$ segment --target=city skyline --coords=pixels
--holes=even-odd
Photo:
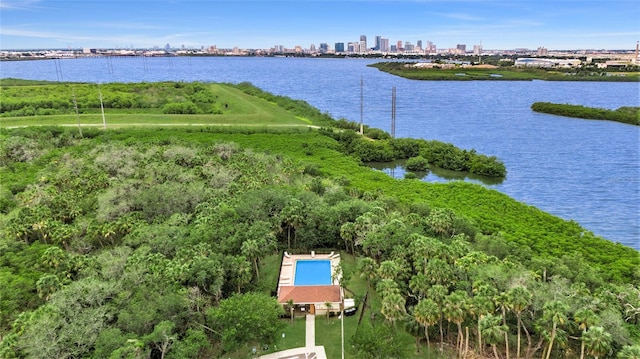
[[[225,48],[268,49],[280,44],[286,48],[318,46],[322,43],[328,44],[358,42],[361,35],[367,36],[367,48],[374,47],[376,35],[388,39],[390,44],[403,43],[431,42],[439,48],[454,48],[459,44],[470,46],[482,44],[485,49],[539,48],[572,50],[587,49],[633,49],[640,36],[640,6],[635,1],[619,0],[605,2],[568,0],[560,1],[435,1],[427,0],[405,1],[372,1],[364,0],[342,1],[146,1],[82,1],[4,0],[0,4],[0,49],[87,48],[148,48],[170,44],[174,47],[196,48],[214,46]]]

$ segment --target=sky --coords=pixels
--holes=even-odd
[[[606,49],[611,50],[621,49],[632,50],[640,38],[640,1],[634,0],[521,0],[499,1],[477,0],[412,0],[274,1],[256,0],[250,1],[120,0],[0,0],[0,49],[95,48],[147,48],[164,46],[197,48],[215,45],[219,48],[267,49],[279,44],[291,49],[297,45],[307,48],[326,42],[332,49],[337,41],[345,43],[359,41],[361,35],[367,35],[367,47],[373,47],[375,36],[388,38],[390,44],[401,42],[431,41],[439,48],[455,48],[457,44],[466,44],[468,49],[481,44],[484,49],[546,48],[550,50]]]

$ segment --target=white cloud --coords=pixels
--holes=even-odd
[[[2,0],[0,3],[0,9],[5,10],[26,10],[36,8],[37,4],[41,2],[41,0]]]

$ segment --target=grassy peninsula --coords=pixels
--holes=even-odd
[[[15,90],[3,82],[2,95],[27,92],[46,106],[47,91],[63,105],[34,107],[35,115],[1,117],[0,152],[0,358],[118,358],[127,357],[154,358],[251,357],[254,346],[261,354],[304,345],[301,322],[289,319],[272,298],[282,251],[334,250],[342,252],[344,285],[364,313],[362,323],[355,316],[345,320],[347,358],[374,357],[419,358],[430,352],[435,357],[455,357],[466,351],[470,355],[540,357],[544,351],[557,358],[567,352],[632,357],[640,348],[640,317],[635,309],[640,307],[640,253],[596,236],[574,222],[561,219],[479,185],[461,182],[433,184],[412,180],[398,180],[364,166],[362,155],[413,153],[444,163],[459,150],[473,162],[471,152],[445,146],[434,152],[420,142],[390,142],[379,130],[367,129],[369,148],[356,140],[348,122],[335,120],[303,102],[269,94],[248,84],[237,85],[185,83],[117,84],[123,99],[165,91],[169,96],[151,96],[159,101],[155,107],[107,108],[107,130],[93,104],[78,108],[79,127],[72,99],[73,87],[79,104],[82,85],[100,103],[95,84],[31,85]],[[339,358],[339,321],[333,318],[316,318],[316,342],[328,347],[329,359]],[[158,110],[189,101],[193,114],[162,113]],[[209,100],[197,98],[201,87],[215,96]],[[102,86],[103,99],[114,95],[107,83]],[[44,109],[54,110],[55,114],[37,114]]]
[[[391,74],[409,79],[435,81],[465,81],[476,80],[499,81],[529,81],[534,80],[557,81],[596,81],[619,82],[640,82],[640,72],[610,72],[593,68],[585,69],[551,69],[506,67],[502,67],[487,65],[480,65],[458,66],[453,67],[435,64],[431,67],[420,66],[425,64],[414,62],[379,62],[368,66],[374,67],[380,70]]]
[[[613,121],[635,125],[640,125],[640,107],[622,107],[615,110],[588,107],[579,105],[564,104],[560,104],[545,102],[536,102],[532,104],[531,109],[537,112],[569,117],[596,120],[604,120]]]

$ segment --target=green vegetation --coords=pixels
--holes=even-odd
[[[531,107],[533,111],[550,114],[578,118],[600,120],[606,120],[619,122],[636,125],[640,125],[640,107],[622,107],[615,110],[587,107],[578,105],[562,104],[557,104],[546,102],[534,102]]]
[[[442,80],[467,81],[471,80],[518,81],[544,80],[549,81],[597,81],[620,82],[640,82],[640,75],[637,71],[631,72],[608,72],[594,68],[578,69],[551,69],[504,67],[495,68],[461,67],[452,69],[446,68],[422,68],[413,66],[416,62],[382,62],[369,65],[382,71],[409,79],[437,81]]]
[[[100,111],[100,92],[108,99],[103,101],[108,110],[108,127],[152,126],[165,125],[228,125],[248,127],[265,126],[275,127],[324,126],[324,133],[339,141],[344,153],[356,156],[366,162],[385,162],[422,155],[432,165],[444,169],[472,173],[488,177],[501,178],[506,177],[506,169],[503,163],[494,156],[481,155],[472,150],[463,150],[447,143],[417,139],[391,139],[389,133],[364,125],[364,137],[356,134],[359,129],[359,124],[342,119],[335,121],[329,115],[322,113],[305,102],[271,94],[245,82],[237,85],[221,84],[179,83],[104,84],[99,92],[96,85],[84,84],[63,84],[29,85],[28,81],[2,80],[3,90],[0,94],[0,117],[4,117],[1,127],[16,127],[34,125],[51,125],[74,126],[101,126],[103,121]],[[74,117],[74,98],[78,106],[78,112],[87,112]]]
[[[260,100],[241,91],[245,87],[224,84],[168,82],[158,83],[137,83],[133,84],[111,83],[101,85],[77,83],[54,83],[40,84],[36,82],[2,79],[0,95],[0,115],[2,122],[0,126],[7,127],[42,125],[89,126],[102,126],[100,94],[106,114],[106,120],[108,128],[124,126],[197,125],[272,126],[309,126],[306,122],[288,110],[269,102]],[[78,116],[76,116],[74,101],[77,105]]]
[[[445,356],[463,352],[499,356],[560,356],[569,351],[598,355],[636,352],[640,334],[640,254],[632,249],[597,237],[574,222],[562,220],[482,186],[461,182],[434,184],[392,178],[362,165],[363,159],[348,147],[351,130],[340,128],[317,130],[292,126],[264,127],[278,112],[297,122],[301,117],[327,128],[324,115],[300,102],[257,93],[257,99],[230,85],[207,84],[211,92],[219,87],[238,100],[229,113],[179,116],[232,117],[243,109],[256,108],[255,123],[249,122],[250,110],[244,126],[130,126],[106,130],[89,127],[46,126],[2,129],[0,142],[0,358],[249,357],[251,348],[284,348],[299,342],[300,337],[283,340],[277,334],[296,326],[268,298],[276,288],[279,257],[283,250],[299,251],[325,247],[343,251],[345,287],[361,306],[356,316],[348,318],[346,341],[349,357],[412,357],[412,348],[443,350]],[[417,142],[361,139],[396,151],[400,142],[430,162],[443,160]],[[319,343],[336,346],[335,319],[318,318]],[[38,124],[45,116],[33,116],[24,124]],[[242,325],[234,332],[229,320]],[[143,114],[121,114],[132,119]],[[335,357],[335,346],[327,351]]]

